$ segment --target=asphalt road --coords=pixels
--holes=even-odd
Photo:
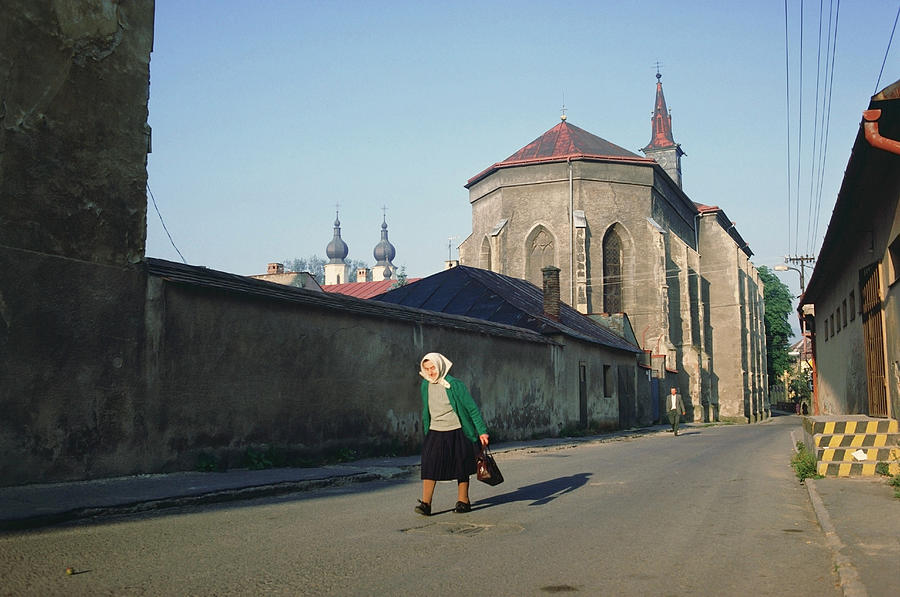
[[[438,484],[432,517],[420,517],[412,511],[420,492],[418,479],[375,482],[226,505],[190,508],[69,525],[0,537],[0,595],[410,595],[464,594],[524,596],[556,594],[609,595],[841,595],[830,554],[806,493],[789,466],[793,418],[784,417],[757,426],[691,427],[675,438],[671,434],[506,453],[497,458],[507,482],[494,488],[472,481],[473,513],[453,514],[454,484]]]

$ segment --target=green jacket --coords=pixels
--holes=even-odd
[[[472,442],[477,442],[480,434],[487,434],[487,429],[480,412],[464,383],[447,374],[444,378],[451,384],[447,392],[451,407],[460,420],[463,432]],[[430,428],[430,414],[428,404],[428,381],[423,379],[420,386],[423,405],[423,412],[422,416],[424,433],[427,434]]]

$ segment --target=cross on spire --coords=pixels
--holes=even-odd
[[[661,79],[661,76],[660,69],[663,65],[658,59],[655,63],[656,75],[657,80]]]

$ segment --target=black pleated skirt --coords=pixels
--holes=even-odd
[[[422,449],[421,470],[421,478],[438,481],[447,480],[468,481],[470,475],[475,474],[475,444],[468,439],[461,428],[451,431],[438,431],[430,430],[425,436]]]

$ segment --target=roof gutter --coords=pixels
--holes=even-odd
[[[865,138],[871,146],[892,153],[900,155],[900,141],[891,139],[881,136],[879,132],[878,121],[882,113],[881,109],[871,109],[863,111],[863,125]]]

